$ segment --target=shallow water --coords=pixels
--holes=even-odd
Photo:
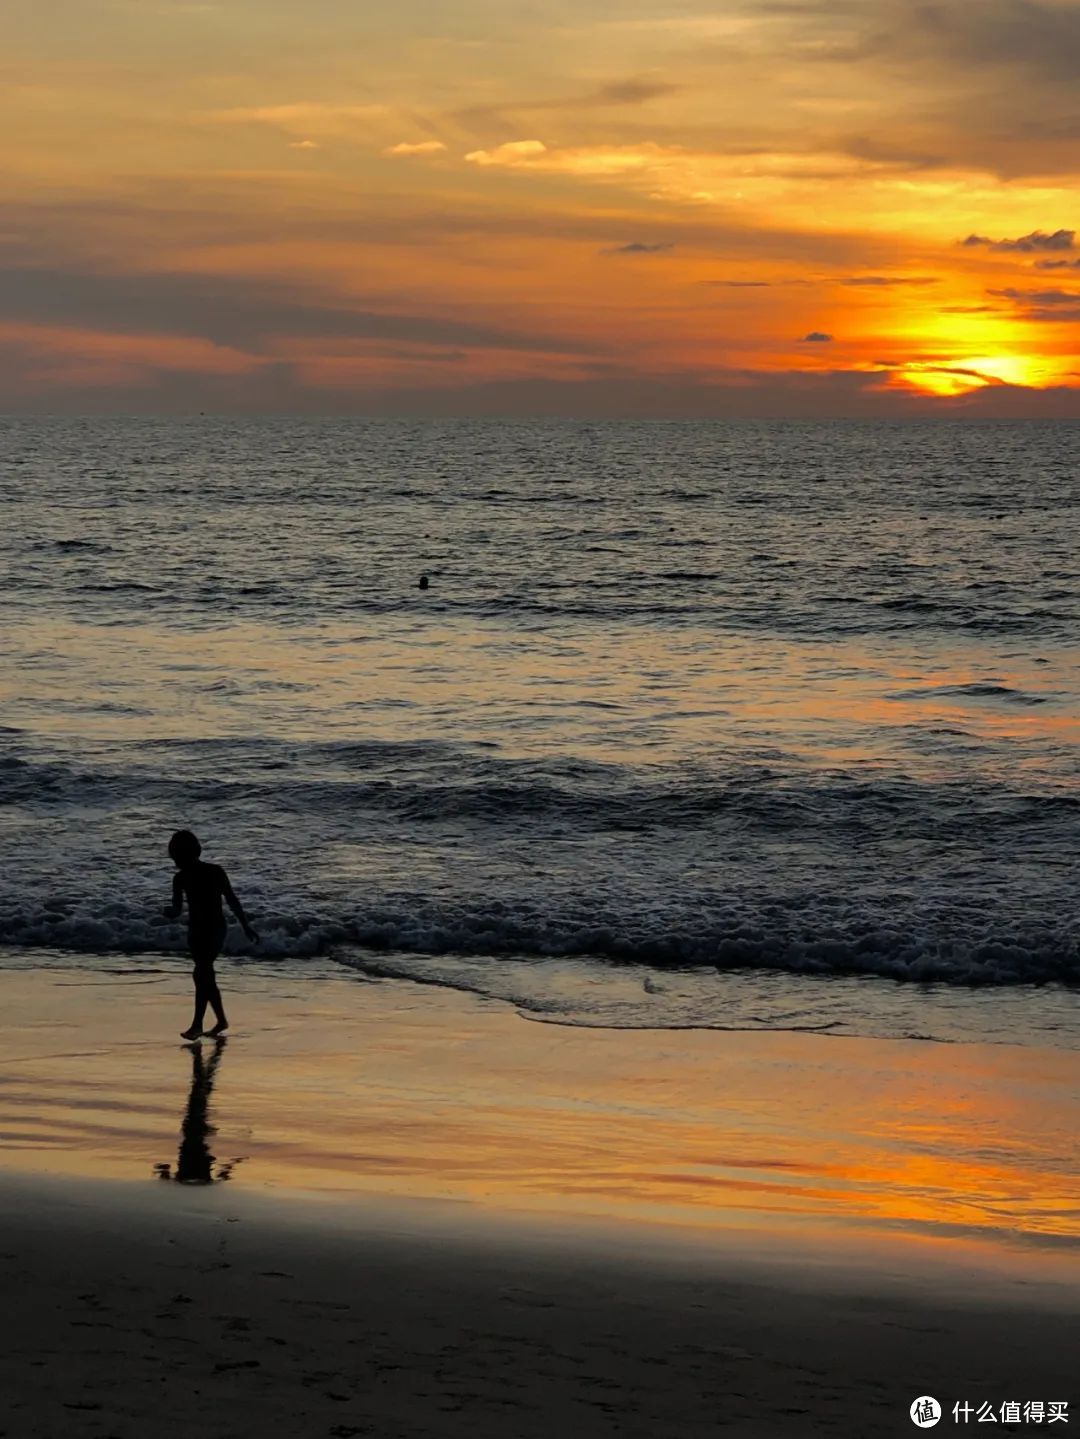
[[[153,1183],[153,1175],[193,1184],[331,1194],[353,1204],[362,1195],[466,1201],[484,1225],[501,1213],[592,1214],[606,1224],[627,1219],[703,1228],[702,1262],[724,1230],[743,1261],[770,1254],[791,1279],[816,1249],[830,1270],[859,1247],[876,1271],[953,1277],[965,1291],[983,1264],[1009,1267],[1031,1299],[1039,1278],[1075,1288],[1080,1239],[1075,1180],[1078,1106],[1074,1056],[1043,1047],[918,1044],[857,1038],[836,1042],[801,1033],[618,1033],[529,1024],[471,995],[361,978],[316,959],[290,972],[257,961],[226,975],[232,1030],[225,1043],[180,1046],[175,1033],[189,1013],[190,988],[180,959],[110,961],[40,950],[41,968],[19,960],[0,970],[0,1001],[8,1018],[6,1064],[0,1067],[0,1145],[6,1170]]]
[[[1074,424],[810,425],[27,420],[0,421],[0,488],[5,510],[0,832],[5,858],[0,943],[145,952],[180,946],[183,934],[159,916],[170,878],[163,842],[179,824],[198,830],[260,920],[265,952],[293,965],[316,953],[507,998],[542,1016],[596,1024],[808,1028],[1078,1044],[1076,897],[1080,875],[1078,534],[1080,427]]]

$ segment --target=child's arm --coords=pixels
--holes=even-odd
[[[164,911],[165,916],[170,919],[176,919],[180,916],[183,906],[183,890],[181,877],[178,872],[173,879],[173,896],[171,905],[167,906]]]
[[[252,927],[246,915],[240,902],[232,888],[227,875],[222,868],[222,894],[230,909],[239,921],[247,938],[254,943],[258,943],[258,936]]]

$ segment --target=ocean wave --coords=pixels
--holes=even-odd
[[[374,580],[325,569],[319,573],[223,575],[194,584],[187,573],[166,568],[149,579],[114,579],[72,568],[83,552],[64,552],[67,583],[55,599],[60,611],[103,622],[128,600],[138,602],[141,620],[151,615],[157,623],[207,625],[225,613],[304,625],[314,616],[350,621],[360,617],[411,619],[440,615],[522,627],[557,625],[646,629],[658,625],[691,632],[721,626],[732,633],[844,638],[884,634],[900,636],[925,632],[996,636],[1029,635],[1045,642],[1072,637],[1078,617],[1073,592],[1063,592],[1053,606],[996,607],[959,604],[949,595],[882,598],[832,581],[832,590],[816,592],[786,582],[787,568],[798,569],[798,562],[777,558],[754,565],[754,584],[730,569],[610,570],[602,566],[558,574],[547,556],[535,571],[493,580],[490,575],[463,574],[417,557],[415,574],[426,567],[432,587],[418,591],[412,567],[405,584],[397,571]],[[18,590],[55,592],[56,579],[45,565],[24,565],[21,558],[16,576]],[[581,545],[581,560],[591,563],[596,555],[623,556],[627,541]],[[135,616],[125,608],[124,623],[134,623]]]
[[[61,539],[34,542],[28,547],[33,550],[46,550],[54,548],[63,552],[73,552],[84,551],[90,553],[101,554],[114,553],[114,547],[108,544],[83,538],[59,538]]]
[[[894,700],[924,700],[928,698],[983,699],[996,699],[1015,704],[1039,705],[1058,697],[1051,694],[1042,694],[1026,691],[1000,683],[986,682],[971,682],[959,684],[934,686],[890,693],[885,697]]]
[[[522,959],[581,958],[613,965],[644,964],[656,969],[756,970],[820,976],[873,976],[903,983],[937,983],[976,987],[1080,983],[1080,948],[1065,926],[1040,922],[998,931],[970,915],[966,932],[956,927],[946,936],[891,921],[885,913],[852,908],[829,921],[809,919],[795,906],[784,915],[774,904],[758,912],[701,915],[674,928],[633,914],[599,913],[591,917],[580,910],[547,913],[496,901],[455,902],[419,895],[332,916],[301,909],[288,914],[260,913],[258,950],[230,930],[229,954],[285,959],[328,954],[366,972],[411,977],[396,955],[464,955]],[[0,946],[134,954],[184,951],[184,929],[156,914],[113,903],[94,909],[87,904],[56,899],[39,904],[0,903]]]
[[[563,825],[579,836],[615,831],[686,833],[697,829],[707,838],[786,836],[817,843],[852,837],[865,841],[876,833],[893,840],[963,838],[989,848],[1002,828],[1028,824],[1049,843],[1076,849],[1061,824],[1068,823],[1080,797],[1060,790],[1013,788],[1001,782],[942,781],[933,784],[891,774],[863,778],[842,769],[802,776],[786,771],[779,753],[774,764],[748,763],[716,776],[681,764],[647,771],[569,757],[534,760],[503,758],[492,743],[461,747],[438,741],[299,743],[209,737],[194,741],[148,740],[114,767],[26,757],[17,752],[0,755],[0,807],[20,805],[58,806],[157,802],[163,811],[210,802],[267,807],[276,814],[351,818],[366,814],[417,825],[473,821],[492,826],[526,827],[538,836]],[[99,703],[100,712],[138,713]],[[963,733],[938,726],[918,734]],[[604,711],[616,707],[590,700],[587,707]]]

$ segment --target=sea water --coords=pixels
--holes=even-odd
[[[1073,423],[724,423],[444,422],[194,418],[174,419],[0,419],[2,727],[0,731],[0,941],[13,963],[49,953],[154,955],[183,949],[183,930],[163,917],[172,872],[164,848],[173,828],[192,827],[229,871],[263,938],[259,951],[289,972],[327,963],[476,990],[553,1021],[624,1026],[779,1028],[1080,1045],[1080,793],[1076,780],[1080,673],[1080,425]],[[234,930],[229,950],[243,963],[249,948]]]

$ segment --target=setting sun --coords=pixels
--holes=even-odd
[[[896,378],[903,383],[928,393],[947,397],[965,394],[995,384],[1036,388],[1050,382],[1050,373],[1046,363],[1017,355],[977,355],[939,363],[911,363],[899,369]]]

